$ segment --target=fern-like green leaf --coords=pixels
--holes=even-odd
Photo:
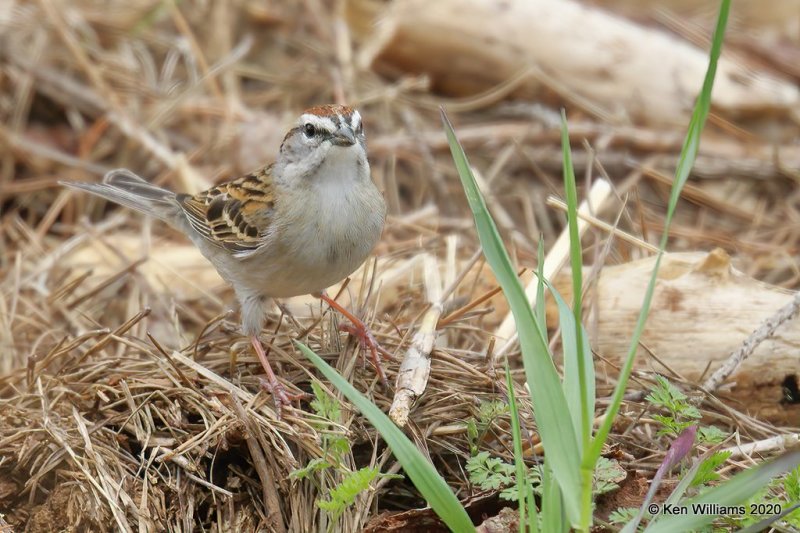
[[[332,513],[335,518],[338,518],[348,507],[354,503],[357,496],[364,491],[370,489],[370,485],[375,478],[379,476],[379,469],[375,467],[365,467],[347,475],[342,481],[330,490],[329,495],[330,499],[317,501],[319,508]]]

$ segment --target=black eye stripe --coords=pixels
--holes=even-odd
[[[338,114],[328,116],[304,116],[299,126],[298,126],[291,131],[301,133],[306,139],[326,139],[331,136],[335,135],[335,132],[341,129],[347,129],[358,135],[363,134],[364,129],[364,125],[359,114],[358,120],[355,114]]]

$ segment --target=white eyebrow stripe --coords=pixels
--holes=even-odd
[[[358,111],[354,111],[351,120],[352,128],[354,131],[357,130],[361,123],[361,116],[359,112]]]
[[[329,132],[329,133],[335,131],[336,125],[330,117],[322,117],[312,114],[303,114],[298,121],[298,124],[301,128],[304,124],[309,123],[319,129]]]

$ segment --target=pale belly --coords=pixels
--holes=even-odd
[[[223,257],[211,250],[203,250],[217,256],[212,261],[223,278],[231,284],[241,296],[247,294],[278,298],[283,298],[316,293],[341,281],[355,271],[368,257],[381,235],[385,214],[382,196],[370,183],[369,195],[352,195],[339,201],[316,205],[307,204],[281,227],[277,228],[275,240],[250,257],[238,259],[224,253]]]
[[[380,232],[369,234],[365,232],[349,238],[331,234],[325,231],[318,231],[313,245],[302,248],[281,246],[272,268],[262,270],[262,274],[256,276],[249,285],[272,297],[283,298],[319,292],[326,288],[339,282],[351,274],[363,263],[378,240]],[[253,264],[254,269],[258,269],[258,264]]]

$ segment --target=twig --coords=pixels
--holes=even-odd
[[[731,458],[744,457],[749,457],[755,453],[762,453],[771,451],[788,449],[800,444],[800,434],[789,434],[781,435],[746,444],[738,444],[722,450],[722,452],[731,452]]]
[[[569,234],[566,227],[545,258],[543,269],[545,279],[551,280],[566,262],[569,256]],[[612,190],[610,184],[604,180],[600,179],[595,181],[588,195],[587,199],[582,202],[578,210],[579,214],[590,214],[600,210],[612,194]],[[508,352],[517,341],[516,326],[513,315],[510,311],[494,334],[498,339],[507,339],[504,345],[494,354],[494,358],[501,357]],[[526,296],[529,301],[533,301],[538,289],[538,283],[535,276],[526,288]],[[578,229],[581,236],[585,233],[590,224],[583,220],[578,220]]]
[[[781,325],[795,317],[800,309],[800,292],[798,292],[789,303],[782,307],[773,315],[768,318],[752,333],[747,337],[739,348],[731,354],[728,358],[703,384],[702,388],[709,392],[715,391],[741,364],[762,342],[772,336]]]
[[[185,471],[184,474],[190,479],[196,483],[203,486],[228,498],[233,498],[234,494],[230,491],[218,486],[203,479],[189,471]]]
[[[118,337],[124,334],[140,321],[150,315],[151,311],[150,307],[146,307],[138,313],[112,331],[107,334],[75,361],[74,366],[78,366],[91,355],[98,351],[103,349],[107,345],[116,337]],[[59,370],[59,375],[66,367]]]
[[[440,329],[458,319],[462,317],[467,313],[495,296],[502,291],[502,287],[498,286],[487,291],[477,298],[469,302],[465,305],[443,317],[439,321],[436,328]],[[525,267],[516,272],[518,277],[522,276],[527,270]]]
[[[68,154],[62,151],[31,140],[0,126],[0,140],[8,144],[15,150],[26,155],[38,157],[61,164],[67,167],[75,168],[98,175],[104,175],[110,168],[106,166],[86,161]]]
[[[147,257],[143,257],[127,265],[117,272],[108,277],[102,282],[85,293],[75,298],[66,304],[67,309],[72,309],[87,300],[92,298],[97,294],[108,287],[134,271],[147,260]]]
[[[410,346],[399,368],[396,383],[396,393],[389,411],[389,417],[400,427],[404,427],[407,422],[412,405],[424,392],[429,379],[431,361],[430,357],[437,335],[436,327],[443,310],[442,291],[437,262],[434,257],[426,255],[424,259],[425,286],[430,307],[423,317],[419,329],[414,335]]]
[[[659,248],[631,234],[619,229],[616,225],[609,224],[601,220],[596,217],[579,211],[578,218],[608,233],[612,234],[616,237],[629,243],[654,253],[658,253]],[[546,199],[547,205],[555,207],[565,212],[567,211],[567,207],[566,203],[552,196]]]
[[[681,197],[700,206],[708,206],[721,212],[738,218],[746,222],[753,222],[755,218],[754,213],[743,209],[734,203],[722,201],[707,192],[700,187],[691,184],[687,184],[682,188]],[[672,186],[673,178],[649,166],[642,166],[642,175],[666,186]],[[768,223],[768,221],[762,221],[762,223]]]

